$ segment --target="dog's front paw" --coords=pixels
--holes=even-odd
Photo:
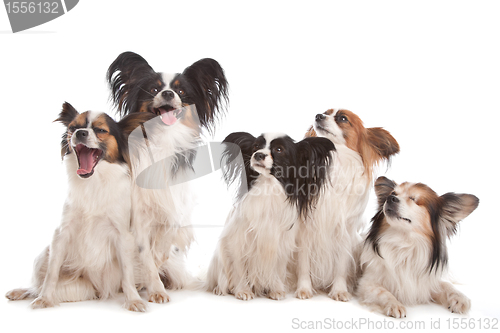
[[[464,314],[468,312],[471,306],[471,302],[469,298],[462,294],[456,293],[452,293],[449,297],[447,301],[448,303],[448,309],[453,313]]]
[[[404,306],[399,302],[395,301],[396,302],[390,302],[385,309],[385,314],[388,316],[396,318],[402,318],[406,317],[406,310]]]
[[[249,291],[240,291],[236,293],[235,296],[238,299],[243,300],[245,301],[253,299],[255,296],[253,292]]]
[[[295,297],[301,299],[308,299],[313,297],[313,292],[311,289],[305,288],[298,288],[295,293]]]
[[[157,291],[159,292],[153,292],[149,294],[148,301],[154,303],[160,303],[158,304],[166,303],[170,301],[169,297],[167,293],[162,291]]]
[[[130,300],[125,302],[124,306],[127,310],[137,312],[145,312],[147,308],[147,303],[140,299],[136,299],[134,300]]]
[[[340,301],[345,302],[349,301],[352,297],[352,295],[347,291],[335,291],[333,290],[327,295],[331,298],[336,301]]]
[[[216,286],[213,290],[213,294],[216,295],[220,296],[224,296],[228,293],[226,293],[218,286]]]
[[[30,295],[30,293],[28,289],[15,289],[6,293],[5,297],[10,300],[14,300],[12,301],[18,300],[22,300],[28,298]]]
[[[282,300],[286,298],[286,294],[285,291],[272,291],[268,293],[268,297],[271,299],[276,300]]]
[[[54,307],[56,304],[52,301],[44,297],[38,297],[31,303],[31,307],[34,309],[39,309],[43,308]]]

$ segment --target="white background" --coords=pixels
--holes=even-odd
[[[89,109],[114,113],[109,102],[105,74],[108,66],[122,51],[134,51],[146,58],[156,71],[179,72],[195,61],[205,57],[217,59],[225,70],[230,84],[230,107],[213,140],[222,140],[229,132],[246,131],[256,135],[266,131],[284,131],[299,141],[317,113],[330,108],[347,108],[358,114],[368,127],[381,126],[389,130],[400,143],[401,153],[394,158],[390,169],[382,168],[382,174],[398,181],[422,181],[441,194],[452,191],[476,194],[481,201],[478,209],[461,223],[459,234],[450,242],[450,265],[460,289],[472,299],[472,309],[468,317],[449,314],[447,310],[436,305],[426,305],[408,308],[407,325],[421,319],[430,330],[430,321],[440,320],[442,329],[448,328],[447,318],[468,318],[477,322],[484,317],[500,317],[499,289],[497,280],[499,226],[498,117],[500,109],[500,5],[497,1],[339,2],[300,1],[226,2],[85,0],[61,18],[24,32],[12,35],[5,10],[0,9],[0,103],[3,128],[0,132],[2,151],[0,167],[3,194],[1,202],[2,224],[0,291],[4,293],[13,288],[29,286],[33,259],[50,241],[53,231],[58,225],[66,189],[65,176],[59,156],[59,144],[63,126],[52,123],[66,100],[82,112]],[[85,331],[107,329],[153,331],[205,330],[213,328],[222,331],[292,331],[294,317],[301,321],[321,321],[327,318],[343,321],[370,319],[381,324],[385,318],[364,308],[355,300],[348,303],[335,302],[322,294],[308,300],[296,300],[292,294],[278,302],[262,298],[245,303],[230,296],[218,297],[206,292],[170,292],[171,302],[165,305],[150,304],[146,314],[130,313],[120,307],[122,300],[67,303],[53,309],[31,310],[27,301],[14,302],[0,301],[2,326],[27,331],[41,327],[58,331]],[[231,200],[218,173],[193,181],[199,203],[193,217],[198,241],[192,248],[187,264],[196,275],[207,269],[221,228],[208,225],[223,225]],[[368,219],[375,211],[371,202],[366,213]]]

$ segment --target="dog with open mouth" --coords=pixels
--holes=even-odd
[[[55,232],[51,245],[44,250],[35,261],[33,279],[35,284],[29,289],[16,289],[7,293],[6,297],[11,300],[36,298],[31,304],[33,308],[42,308],[51,307],[61,302],[68,302],[109,298],[123,290],[126,300],[124,305],[127,310],[142,312],[146,310],[146,304],[139,295],[136,289],[134,276],[135,264],[135,241],[130,229],[131,196],[127,144],[123,129],[137,126],[133,119],[124,119],[121,123],[117,123],[105,113],[90,111],[78,113],[69,103],[65,103],[57,121],[65,125],[66,129],[62,139],[61,152],[68,176],[69,192],[64,206],[61,224]]]
[[[193,164],[204,129],[212,133],[217,121],[225,111],[228,100],[228,84],[222,67],[214,59],[201,59],[185,69],[182,73],[170,74],[156,72],[142,56],[132,52],[124,52],[118,56],[108,69],[107,77],[111,91],[111,98],[121,115],[126,115],[142,122],[141,127],[132,132],[128,139],[131,152],[132,198],[132,226],[138,242],[141,262],[144,267],[145,276],[144,286],[147,290],[149,301],[159,303],[169,302],[169,297],[164,289],[178,289],[188,286],[194,281],[185,270],[183,260],[194,237],[191,225],[191,213],[194,205],[193,194],[188,183],[193,177]]]

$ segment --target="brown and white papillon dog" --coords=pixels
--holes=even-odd
[[[229,175],[230,181],[239,176],[247,191],[240,191],[237,201],[228,216],[208,272],[208,290],[220,295],[232,294],[237,298],[243,300],[253,299],[255,295],[268,297],[275,300],[284,299],[286,294],[287,266],[296,248],[297,219],[312,209],[328,177],[328,170],[331,160],[330,152],[335,149],[333,142],[323,138],[308,138],[296,143],[288,136],[283,134],[267,133],[257,137],[245,132],[231,133],[223,142],[228,145],[224,155],[233,161],[235,157],[241,153],[242,159],[240,163],[225,170],[225,175]]]
[[[154,71],[145,59],[133,52],[124,52],[109,66],[107,78],[111,89],[111,97],[119,112],[142,122],[141,126],[131,133],[129,140],[132,182],[132,227],[138,242],[141,262],[144,267],[145,277],[144,286],[147,290],[149,302],[164,303],[170,300],[164,288],[179,289],[192,281],[184,268],[183,258],[194,238],[190,220],[194,202],[188,181],[193,178],[193,163],[203,130],[213,131],[216,121],[224,112],[228,98],[228,84],[222,67],[214,59],[202,59],[187,67],[182,73],[170,75]]]
[[[351,298],[354,285],[356,264],[355,251],[361,241],[360,230],[363,226],[362,216],[366,208],[372,184],[373,171],[375,166],[399,152],[399,145],[389,132],[381,128],[365,128],[360,118],[351,111],[340,109],[330,109],[324,113],[316,115],[314,124],[306,134],[306,137],[317,136],[328,138],[335,144],[336,150],[332,152],[333,160],[330,170],[330,182],[321,194],[316,207],[304,221],[299,224],[297,265],[296,269],[297,279],[296,297],[303,299],[311,298],[316,290],[326,291],[333,300],[347,301]]]
[[[399,184],[381,176],[374,184],[379,206],[366,238],[361,256],[362,277],[358,281],[357,293],[361,302],[375,308],[386,315],[398,318],[406,317],[405,305],[410,305],[435,302],[444,306],[454,313],[467,313],[470,308],[470,300],[448,282],[443,281],[448,259],[446,243],[446,239],[456,233],[458,223],[469,215],[478,207],[479,199],[471,194],[448,193],[440,196],[425,184],[407,182]]]
[[[12,300],[36,298],[31,304],[33,308],[51,307],[61,302],[80,301],[100,298],[105,299],[116,294],[122,290],[126,297],[125,308],[132,311],[145,311],[147,305],[140,297],[136,289],[134,276],[136,247],[134,238],[130,230],[131,192],[127,144],[123,128],[138,126],[132,119],[125,119],[118,123],[104,113],[89,111],[79,114],[69,103],[65,103],[57,120],[67,127],[63,135],[61,152],[68,176],[68,193],[64,206],[60,228],[56,229],[50,246],[45,249],[35,261],[33,279],[34,285],[27,289],[16,289],[7,293],[6,297]]]

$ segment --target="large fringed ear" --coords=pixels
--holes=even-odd
[[[446,193],[440,197],[442,201],[440,216],[441,222],[446,229],[446,234],[450,237],[456,233],[458,223],[469,215],[477,208],[479,203],[479,199],[475,196],[470,194],[466,194]]]
[[[295,173],[296,179],[290,182],[296,186],[292,191],[291,199],[298,205],[299,213],[303,218],[307,218],[309,211],[314,207],[323,188],[329,177],[330,166],[333,160],[331,151],[335,151],[335,145],[329,140],[325,138],[311,137],[296,143],[297,147],[298,157]]]
[[[215,59],[205,58],[194,63],[185,69],[183,74],[196,91],[195,95],[200,96],[202,100],[196,103],[201,125],[205,127],[210,131],[213,127],[220,115],[224,113],[228,103],[228,83],[223,70],[219,63]]]
[[[62,123],[67,128],[71,122],[80,114],[78,112],[70,103],[66,102],[62,106],[62,110],[59,114],[58,118],[53,122],[58,122]],[[61,158],[70,153],[68,143],[68,129],[62,134],[61,145]]]
[[[395,182],[387,178],[382,176],[377,179],[374,186],[377,197],[379,208],[380,211],[389,196],[394,190],[397,185]]]
[[[108,69],[106,77],[111,91],[110,99],[117,108],[119,113],[123,116],[137,110],[138,104],[138,89],[134,89],[139,83],[152,75],[158,75],[143,57],[133,52],[124,52],[118,56]]]
[[[222,153],[221,162],[221,168],[223,172],[224,178],[228,186],[238,181],[240,185],[237,195],[238,199],[251,189],[253,180],[257,178],[259,174],[250,167],[250,162],[253,152],[253,145],[256,139],[253,135],[245,132],[235,132],[230,134],[223,140],[224,150]]]
[[[392,155],[399,153],[400,149],[398,142],[395,139],[389,132],[382,128],[377,127],[367,129],[368,141],[380,157],[389,160]]]

